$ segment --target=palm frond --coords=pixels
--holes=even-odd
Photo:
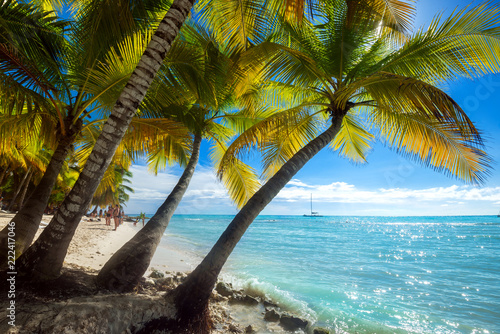
[[[297,119],[301,119],[298,115],[302,115],[302,119],[307,124],[307,113],[302,105],[297,107],[277,112],[269,111],[269,116],[253,125],[237,136],[228,147],[221,159],[217,173],[218,177],[222,177],[224,170],[224,166],[230,164],[232,160],[241,158],[246,154],[250,153],[253,148],[257,148],[261,150],[270,142],[277,137],[279,133],[286,134],[294,134],[294,127],[297,131],[301,129],[300,125],[301,121],[295,122]]]
[[[103,61],[98,63],[93,67],[68,74],[76,86],[81,87],[90,97],[81,108],[86,108],[94,103],[98,101],[101,108],[111,109],[130,76],[134,70],[146,46],[149,39],[148,34],[136,33],[124,38],[124,40],[115,47],[111,47],[105,55]]]
[[[188,156],[191,146],[191,138],[187,128],[180,123],[167,119],[148,119],[135,117],[132,122],[127,133],[124,138],[122,143],[131,153],[134,157],[145,153],[149,169],[155,173],[174,163],[178,163],[182,166],[187,164]]]
[[[485,74],[496,73],[500,72],[500,61],[498,55],[500,51],[500,8],[485,3],[472,8],[468,7],[454,13],[442,22],[439,16],[432,21],[428,29],[419,31],[400,49],[383,60],[378,70],[397,73],[408,76],[417,77],[432,83],[448,80],[454,80],[457,76],[469,78],[475,78]]]
[[[376,101],[377,106],[390,106],[396,108],[396,110],[410,110],[423,116],[440,121],[456,124],[457,128],[465,139],[473,143],[481,144],[482,140],[477,130],[470,119],[458,104],[446,93],[432,85],[420,80],[389,73],[380,72],[375,76],[360,80],[357,84],[362,85],[371,98]],[[341,92],[339,96],[348,96],[353,92]],[[357,85],[351,85],[351,90],[355,89]]]
[[[334,139],[330,144],[330,146],[334,151],[338,151],[339,155],[347,158],[356,163],[362,163],[366,162],[366,154],[370,151],[374,136],[365,129],[356,119],[353,114],[349,114],[344,117],[341,129]]]
[[[74,13],[75,21],[73,29],[73,38],[75,42],[74,64],[80,69],[90,68],[95,60],[99,60],[109,48],[115,46],[121,42],[122,38],[141,31],[143,32],[150,31],[156,28],[163,16],[169,8],[172,1],[168,0],[164,0],[158,1],[148,0],[137,2],[126,0],[107,1],[89,0],[74,2]]]
[[[225,155],[226,145],[220,141],[216,141],[211,149],[211,158],[214,164],[217,169],[223,169],[224,171],[220,177],[228,192],[230,197],[239,209],[243,206],[260,187],[258,176],[255,170],[238,159],[234,159],[225,164],[224,168],[221,168],[222,157]]]
[[[43,73],[37,69],[36,64],[27,59],[17,52],[15,48],[4,43],[0,45],[0,72],[27,89],[36,90],[39,94],[42,93],[49,94],[49,91],[55,91],[55,87],[47,80],[44,77]]]
[[[379,130],[379,134],[389,146],[394,148],[398,152],[415,160],[425,166],[430,167],[461,179],[469,183],[482,183],[488,172],[490,160],[483,150],[473,145],[463,137],[460,130],[455,123],[441,120],[432,119],[419,114],[408,112],[395,112],[393,108],[376,108],[373,112],[373,125]]]
[[[269,13],[261,0],[233,0],[219,1],[201,0],[197,2],[196,7],[199,17],[197,17],[201,25],[213,29],[215,39],[231,49],[238,48],[246,49],[251,43],[256,44],[263,39],[266,34],[274,28],[273,21],[273,16]]]

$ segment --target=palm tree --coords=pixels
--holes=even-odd
[[[254,219],[300,169],[317,153],[330,144],[342,155],[363,160],[373,135],[369,130],[402,153],[438,170],[471,182],[481,182],[488,165],[488,158],[480,148],[482,143],[478,132],[460,106],[435,85],[457,76],[471,78],[500,71],[500,63],[497,56],[500,45],[500,8],[484,5],[455,12],[446,20],[435,19],[427,30],[420,30],[399,46],[382,34],[374,17],[367,11],[352,13],[344,1],[334,1],[325,5],[317,24],[305,24],[299,29],[289,24],[285,40],[261,45],[261,51],[272,54],[267,73],[273,81],[269,89],[280,87],[282,92],[292,93],[303,102],[255,125],[233,142],[221,164],[223,172],[224,161],[258,143],[245,138],[254,138],[257,133],[264,138],[258,145],[265,157],[265,171],[273,175],[249,200],[232,221],[208,254],[186,280],[167,296],[177,308],[175,321],[154,321],[147,326],[149,330],[167,323],[173,331],[202,333],[207,331],[206,322],[207,302],[221,269],[234,248]],[[290,127],[284,119],[299,115]],[[328,128],[319,135],[315,135],[326,123]],[[274,104],[281,105],[291,94]],[[277,94],[269,94],[268,98],[274,98]]]
[[[51,150],[38,140],[39,134],[34,128],[20,134],[12,131],[12,127],[2,126],[1,115],[0,117],[0,145],[3,149],[0,153],[0,166],[4,166],[1,178],[6,180],[12,179],[19,180],[19,182],[14,182],[16,187],[11,195],[10,206],[6,209],[13,210],[16,206],[21,207],[28,189],[32,184],[32,180],[36,181],[46,168],[50,159]],[[7,174],[13,174],[9,177]]]
[[[128,1],[124,1],[119,8],[122,12],[119,16],[115,15],[115,6],[120,4],[103,1],[91,1],[75,10],[71,28],[65,32],[70,35],[67,40],[59,36],[62,24],[67,23],[48,13],[42,12],[33,5],[19,5],[6,1],[0,9],[15,18],[1,22],[7,35],[23,36],[24,23],[37,20],[42,22],[32,29],[41,36],[39,43],[34,43],[35,38],[18,41],[14,38],[4,49],[0,49],[3,84],[8,94],[2,94],[6,102],[16,101],[7,105],[17,106],[26,101],[28,112],[13,109],[11,113],[17,118],[22,113],[27,125],[34,117],[43,118],[40,122],[47,141],[54,145],[55,151],[44,175],[24,207],[13,219],[16,224],[16,252],[19,256],[31,243],[62,165],[83,127],[89,125],[87,116],[94,118],[104,117],[135,67],[127,66],[127,57],[131,57],[135,62],[136,50],[120,47],[136,41],[136,47],[141,48],[142,39],[149,37],[148,31],[158,22],[157,13],[166,10],[169,0],[163,1],[145,1],[132,6]],[[114,50],[114,57],[120,59],[123,66],[104,79],[96,86],[96,76],[104,72],[103,68],[111,68],[120,61],[109,61],[110,48]],[[7,229],[0,233],[0,249],[6,245]],[[20,20],[22,24],[8,24],[14,19]],[[40,48],[25,48],[32,43]],[[22,9],[14,11],[18,6]],[[53,47],[52,43],[60,48]]]
[[[34,279],[50,279],[58,276],[68,247],[75,230],[90,202],[104,172],[109,165],[114,154],[130,123],[160,67],[174,39],[193,5],[194,0],[175,0],[161,21],[155,33],[113,107],[112,111],[79,178],[58,211],[42,234],[32,246],[18,260],[20,272]],[[120,19],[113,21],[115,4],[112,5],[113,9],[109,8],[112,22],[116,22],[118,27],[126,20]],[[93,43],[100,43],[101,35],[97,37]],[[83,93],[78,95],[77,101],[84,97]],[[129,1],[123,1],[124,5],[128,5]]]
[[[107,172],[108,177],[104,176],[93,197],[92,203],[96,208],[104,208],[110,205],[118,204],[122,205],[129,200],[129,193],[134,193],[134,189],[128,186],[131,182],[129,178],[133,176],[131,172],[127,170],[122,166],[116,165],[111,165]],[[97,213],[97,209],[93,210]]]
[[[92,205],[103,207],[113,204],[122,204],[128,201],[128,193],[134,193],[133,189],[126,185],[132,175],[128,170],[131,164],[142,158],[146,158],[150,168],[155,170],[175,161],[182,165],[186,164],[186,157],[190,143],[190,138],[188,132],[181,123],[164,118],[151,118],[144,115],[139,115],[134,118],[114,156],[112,162],[106,171],[97,188],[92,200]],[[81,167],[87,159],[101,131],[104,120],[100,119],[92,122],[82,129],[82,137],[78,144],[80,144],[73,157],[74,163]],[[158,159],[149,158],[153,156]]]
[[[191,71],[179,72],[163,71],[158,77],[166,79],[175,77],[189,87],[194,96],[187,107],[171,106],[152,106],[157,109],[183,123],[189,128],[194,138],[189,161],[181,177],[167,198],[143,229],[114,254],[101,270],[97,278],[98,284],[110,290],[121,291],[131,291],[138,283],[147,269],[168,224],[189,185],[199,158],[201,141],[203,137],[211,141],[213,152],[222,153],[226,147],[225,142],[247,124],[253,124],[262,113],[251,111],[236,104],[238,92],[245,92],[244,86],[252,86],[239,63],[242,57],[241,52],[225,48],[225,45],[218,45],[212,35],[199,26],[191,24],[186,26],[171,50],[166,60],[167,64],[173,58],[183,58],[186,53],[199,58],[197,66],[192,66]],[[232,161],[230,165],[225,166],[225,174],[232,182],[227,184],[232,198],[241,206],[258,188],[257,176],[252,169],[240,161]],[[160,90],[173,90],[165,87]]]

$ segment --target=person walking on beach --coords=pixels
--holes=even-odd
[[[145,221],[145,217],[146,219],[145,213],[143,213],[142,210],[139,216],[140,219],[142,219],[143,228],[144,227]]]
[[[125,215],[124,210],[122,206],[120,206],[120,212],[119,216],[120,220],[120,225],[124,224],[123,223],[124,217]]]
[[[98,217],[100,218],[98,219],[101,219],[103,215],[103,211],[104,210],[100,209]]]
[[[106,216],[106,225],[109,226],[110,226],[111,222],[111,218],[113,214],[113,210],[114,211],[112,206],[110,205],[109,204]]]
[[[120,222],[120,209],[118,204],[116,204],[113,210],[114,219],[115,227],[114,231],[116,231],[118,226],[119,226]]]

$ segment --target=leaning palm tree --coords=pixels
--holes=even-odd
[[[290,93],[281,100],[275,101],[276,106],[285,104],[288,98],[303,100],[293,108],[278,112],[275,117],[264,120],[241,135],[229,148],[223,162],[255,145],[263,151],[266,171],[272,176],[249,200],[232,221],[208,254],[186,280],[168,295],[176,310],[176,320],[155,321],[145,326],[150,329],[163,325],[178,331],[202,333],[207,331],[205,317],[208,299],[222,267],[238,242],[254,219],[303,166],[324,147],[331,145],[343,155],[363,160],[373,135],[378,136],[398,151],[436,169],[470,182],[481,182],[488,168],[488,159],[481,147],[482,143],[478,132],[466,114],[453,99],[437,87],[439,83],[458,77],[471,78],[500,71],[500,62],[497,56],[500,49],[500,8],[485,4],[455,12],[446,20],[434,19],[427,30],[420,30],[399,46],[380,32],[377,20],[367,11],[352,13],[344,1],[333,1],[316,14],[320,23],[303,25],[301,29],[289,25],[284,40],[263,44],[260,51],[273,55],[266,72],[274,82],[268,86]],[[300,114],[291,128],[286,119]],[[274,100],[276,93],[267,95]],[[260,135],[261,141],[253,140]]]
[[[120,77],[114,76],[115,81],[107,87],[102,87],[100,92],[91,91],[87,89],[93,69],[100,66],[110,46],[116,45],[134,33],[147,31],[155,25],[157,13],[166,10],[169,1],[157,1],[153,4],[138,4],[131,6],[126,0],[120,7],[121,15],[115,15],[114,6],[119,4],[100,1],[88,1],[82,6],[75,6],[71,29],[67,29],[68,22],[34,5],[10,1],[5,1],[0,6],[1,17],[0,26],[0,83],[2,90],[0,97],[3,106],[12,106],[10,114],[16,118],[22,113],[20,106],[28,110],[25,119],[38,117],[42,119],[43,138],[49,146],[53,146],[54,152],[46,171],[25,206],[13,219],[16,224],[16,253],[19,254],[30,245],[35,233],[62,165],[88,116],[93,116],[102,112],[101,94],[118,86],[123,86],[130,75],[131,70]],[[0,233],[0,249],[6,249],[6,229]],[[94,15],[97,10],[101,15]],[[60,34],[65,31],[66,36]]]
[[[155,32],[134,71],[126,80],[126,84],[120,94],[86,164],[73,188],[61,205],[60,209],[54,216],[49,225],[33,245],[18,260],[19,272],[33,279],[49,279],[58,277],[69,244],[81,218],[90,204],[93,195],[120,142],[154,78],[161,66],[162,62],[185,19],[193,6],[194,0],[174,0]],[[119,15],[117,20],[111,20],[119,25],[124,22]],[[77,101],[86,96],[82,92],[78,96]],[[128,1],[123,1],[125,5],[129,5]],[[115,13],[110,9],[110,15]],[[99,43],[99,38],[93,41]]]
[[[226,147],[225,142],[243,128],[255,123],[257,118],[262,117],[263,112],[255,112],[236,104],[238,96],[237,92],[246,92],[242,86],[253,88],[252,82],[248,80],[248,75],[239,63],[242,57],[241,52],[226,48],[227,45],[218,45],[212,35],[197,25],[191,24],[186,26],[171,50],[166,60],[167,64],[172,58],[183,58],[185,53],[199,57],[196,66],[191,66],[190,71],[179,72],[166,70],[159,74],[162,82],[173,80],[182,82],[182,86],[190,87],[194,97],[187,106],[168,105],[164,106],[153,104],[152,110],[161,110],[163,114],[172,117],[185,124],[192,134],[193,141],[190,159],[181,177],[167,198],[143,229],[114,254],[101,270],[97,278],[98,284],[110,290],[121,291],[130,291],[137,285],[149,266],[151,260],[169,222],[189,185],[199,158],[201,141],[204,137],[212,143],[212,152],[222,152]],[[258,188],[257,176],[253,170],[242,162],[237,160],[226,166],[224,175],[231,183],[226,183],[232,198],[241,206]],[[165,86],[160,90],[168,90],[172,91],[172,87]]]

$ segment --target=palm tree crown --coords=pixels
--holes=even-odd
[[[264,84],[263,102],[276,108],[276,115],[249,129],[248,136],[267,133],[267,138],[258,143],[242,136],[230,146],[223,160],[228,159],[252,145],[258,145],[264,156],[264,174],[270,176],[324,127],[326,118],[339,113],[345,114],[341,130],[330,146],[341,154],[357,162],[364,162],[375,137],[401,153],[434,168],[472,183],[481,183],[487,172],[489,160],[482,148],[482,142],[479,132],[459,105],[438,86],[445,81],[459,76],[471,78],[500,70],[498,60],[494,55],[499,46],[497,22],[499,13],[497,9],[482,5],[455,13],[442,23],[437,17],[428,29],[407,37],[403,44],[398,44],[380,29],[380,24],[374,16],[366,16],[362,11],[353,16],[342,0],[331,4],[324,4],[322,14],[317,14],[315,23],[305,22],[301,26],[285,23],[286,33],[271,41],[256,46],[254,53],[257,58],[271,58],[265,72],[270,81]],[[294,118],[292,125],[285,121]]]

